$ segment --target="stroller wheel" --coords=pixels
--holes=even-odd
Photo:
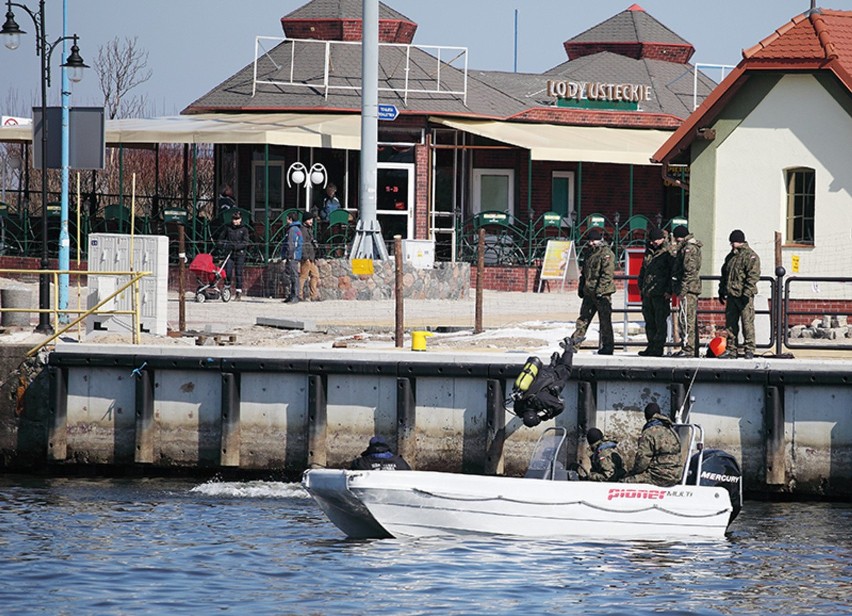
[[[200,291],[196,293],[195,297],[195,301],[198,303],[203,303],[207,300],[206,294],[202,291]]]
[[[232,296],[230,287],[226,287],[222,289],[221,294],[221,298],[223,302],[229,302]]]

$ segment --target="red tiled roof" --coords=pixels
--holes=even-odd
[[[655,162],[670,161],[688,147],[697,134],[697,127],[710,122],[739,87],[750,71],[770,70],[775,71],[803,71],[823,70],[833,72],[840,82],[852,93],[852,11],[820,9],[799,15],[751,48],[743,50],[743,59],[738,65],[655,154],[653,158]]]

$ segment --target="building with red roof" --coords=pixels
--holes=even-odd
[[[852,146],[852,11],[817,9],[798,15],[751,48],[744,50],[741,62],[654,155],[671,183],[681,183],[689,192],[690,230],[706,243],[703,273],[717,275],[728,249],[729,231],[739,228],[762,259],[764,274],[771,275],[775,261],[775,233],[780,231],[782,264],[789,274],[819,276],[849,276],[852,265]],[[669,172],[678,165],[689,165],[689,181],[682,183]]]

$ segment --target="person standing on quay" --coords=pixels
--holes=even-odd
[[[225,227],[220,237],[220,243],[230,255],[225,265],[226,279],[227,285],[236,284],[235,298],[238,302],[242,299],[243,276],[246,254],[250,240],[248,228],[242,225],[242,216],[238,209],[233,215],[231,223]]]
[[[305,214],[302,223],[302,232],[303,240],[298,289],[300,295],[300,299],[313,301],[317,301],[321,300],[318,288],[319,282],[319,271],[316,262],[316,253],[318,245],[313,233],[314,215],[310,212]],[[305,281],[309,281],[309,297],[304,296]]]
[[[597,312],[600,329],[600,347],[597,354],[604,355],[612,355],[614,350],[614,337],[611,316],[611,297],[616,291],[614,280],[615,257],[613,252],[605,242],[600,228],[594,227],[587,234],[588,243],[584,251],[584,256],[578,288],[578,295],[582,300],[579,317],[576,323],[575,330],[571,336],[571,341],[575,348],[583,341],[589,324]]]
[[[285,228],[285,240],[282,247],[282,259],[284,263],[284,269],[286,286],[285,303],[297,303],[299,299],[298,285],[299,281],[299,270],[303,247],[303,238],[300,221],[297,214],[291,211],[287,215],[287,224]]]
[[[673,356],[686,357],[697,357],[698,345],[698,329],[697,310],[698,300],[701,290],[700,272],[702,243],[695,238],[684,225],[679,225],[673,230],[672,234],[675,239],[675,244],[673,276],[673,294],[678,296],[680,305],[679,322],[682,348]]]
[[[653,228],[650,232],[646,251],[638,278],[638,284],[642,302],[642,310],[645,321],[646,336],[648,341],[646,349],[637,353],[641,356],[662,357],[667,337],[667,320],[670,313],[670,300],[672,269],[672,257],[665,244],[665,235],[661,229]]]
[[[718,298],[720,303],[725,306],[725,324],[728,335],[726,349],[720,358],[737,358],[738,339],[741,321],[743,337],[743,358],[752,360],[755,351],[754,302],[761,271],[759,256],[749,247],[742,230],[736,229],[729,236],[731,249],[722,266]]]

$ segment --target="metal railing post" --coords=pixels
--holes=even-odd
[[[782,356],[783,343],[785,338],[785,320],[784,315],[786,312],[785,308],[784,289],[784,278],[786,271],[783,266],[778,266],[775,270],[776,276],[774,306],[776,341],[776,357]]]

